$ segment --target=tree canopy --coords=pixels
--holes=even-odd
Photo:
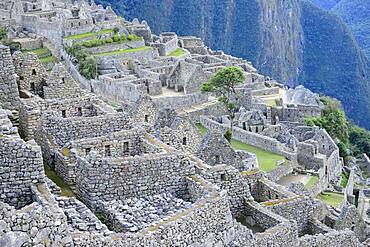
[[[236,90],[237,86],[244,83],[245,79],[243,72],[240,67],[231,66],[233,67],[227,67],[220,70],[207,82],[203,83],[201,86],[201,93],[212,93],[218,96],[219,101],[223,103],[228,112],[230,121],[230,132],[226,133],[225,137],[230,141],[232,135],[233,121],[235,117],[237,110],[236,101],[238,97]]]

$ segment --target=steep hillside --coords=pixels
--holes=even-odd
[[[337,13],[350,28],[353,34],[359,45],[365,52],[368,58],[370,58],[370,1],[358,0],[342,0],[333,10],[334,13]]]
[[[336,6],[337,3],[341,1],[339,0],[311,0],[311,2],[318,6],[323,8],[327,10],[329,10]]]
[[[302,1],[302,22],[305,38],[303,61],[304,67],[300,78],[305,86],[317,92],[321,92],[327,95],[337,98],[343,102],[345,110],[350,118],[363,125],[369,128],[370,100],[368,96],[370,92],[369,76],[367,72],[368,68],[366,58],[358,47],[344,23],[336,15],[328,14],[312,5],[311,3]]]
[[[183,1],[179,0],[127,0],[123,1],[99,0],[96,2],[111,3],[117,11],[128,19],[136,17],[147,20],[155,34],[164,31],[175,31],[181,35],[194,35],[202,37],[208,46],[214,49],[221,49],[228,53],[250,60],[261,72],[291,86],[301,83],[311,89],[341,99],[350,118],[361,125],[370,128],[370,100],[367,96],[370,92],[365,58],[341,20],[334,15],[304,0],[281,1],[277,0],[208,0],[204,1],[196,0]]]

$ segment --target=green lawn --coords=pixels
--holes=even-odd
[[[207,128],[202,125],[203,124],[197,123],[196,125],[200,132],[202,136],[205,136],[207,132]]]
[[[48,165],[46,165],[44,166],[45,172],[47,177],[53,181],[61,190],[61,195],[64,196],[69,197],[73,197],[74,195],[74,194],[67,184],[57,175],[55,171],[51,169]]]
[[[348,183],[348,180],[350,175],[351,174],[347,172],[343,172],[341,175],[341,185],[343,188],[347,188],[346,187]]]
[[[119,55],[120,54],[131,53],[139,51],[151,50],[153,48],[146,46],[142,46],[144,47],[134,48],[130,49],[120,50],[109,52],[95,54],[94,56],[98,57],[105,56]]]
[[[311,176],[309,180],[305,185],[306,188],[308,189],[312,189],[314,186],[318,181],[318,177],[316,176]]]
[[[268,99],[264,101],[267,106],[273,107],[277,106],[276,101],[276,99]]]
[[[178,57],[182,56],[186,54],[184,50],[181,48],[179,48],[169,54],[169,56],[174,57]]]
[[[113,29],[106,29],[102,30],[98,32],[90,32],[79,34],[68,36],[64,37],[64,39],[82,39],[92,37],[96,37],[97,35],[104,34],[109,34],[113,32]]]
[[[50,53],[49,49],[45,48],[37,48],[39,49],[27,50],[22,51],[25,52],[31,52],[38,56],[40,56]]]
[[[42,58],[38,59],[41,61],[39,62],[46,63],[53,62],[57,62],[57,58],[53,56],[50,56]]]
[[[264,150],[254,146],[246,144],[236,140],[232,140],[231,144],[233,148],[237,150],[241,150],[249,152],[256,154],[258,160],[259,166],[259,167],[262,171],[269,172],[276,169],[277,167],[277,162],[283,160],[285,160],[285,157],[275,153],[267,151]]]
[[[232,140],[231,144],[234,149],[237,150],[241,150],[256,154],[259,165],[259,167],[262,171],[269,172],[277,168],[277,162],[282,160],[286,160],[285,157],[275,153],[267,151],[264,150],[254,146],[246,144],[236,140]],[[207,128],[202,125],[201,123],[195,124],[203,136],[207,133]]]
[[[341,204],[343,201],[344,197],[342,194],[331,192],[322,192],[318,197],[318,199],[322,200],[323,202],[336,208],[339,208]]]

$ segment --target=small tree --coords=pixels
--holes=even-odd
[[[0,25],[0,41],[7,38],[7,28],[4,26]]]
[[[222,102],[228,112],[228,114],[230,121],[230,128],[225,136],[230,141],[231,141],[233,129],[233,122],[238,109],[237,110],[236,101],[238,97],[236,91],[237,86],[244,83],[245,79],[243,72],[239,67],[227,67],[220,70],[207,82],[206,82],[201,85],[201,93],[213,93],[218,96],[219,101]]]

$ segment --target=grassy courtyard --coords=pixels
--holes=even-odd
[[[306,188],[308,189],[312,189],[318,181],[318,177],[316,176],[310,176],[310,178],[306,184],[305,185]]]
[[[110,56],[123,54],[128,53],[132,53],[136,52],[141,51],[151,50],[152,48],[147,46],[143,46],[143,47],[134,48],[130,49],[118,50],[110,52],[99,53],[94,55],[95,57]]]
[[[267,151],[264,150],[254,146],[246,144],[236,140],[232,140],[231,144],[234,149],[237,150],[241,150],[256,154],[258,160],[259,166],[262,171],[269,172],[276,169],[277,167],[277,162],[283,160],[285,160],[285,157],[275,153]]]
[[[181,48],[179,48],[169,54],[169,56],[174,57],[178,57],[182,56],[186,54],[184,50]]]
[[[98,35],[105,34],[109,34],[113,32],[113,29],[105,29],[98,32],[88,32],[80,34],[73,35],[64,37],[64,39],[70,39],[75,40],[89,38],[93,38],[97,36]]]
[[[264,150],[254,146],[246,144],[236,140],[232,140],[231,144],[234,149],[237,150],[241,150],[256,154],[259,165],[259,166],[262,171],[269,172],[277,168],[277,162],[282,160],[286,160],[285,157],[275,153],[267,151]],[[200,132],[203,136],[207,133],[207,129],[201,124],[196,124]]]
[[[54,170],[53,170],[47,165],[45,165],[44,168],[46,176],[56,184],[61,190],[61,196],[69,197],[73,197],[74,195],[74,194],[67,184],[56,174]]]
[[[343,202],[344,196],[345,195],[333,192],[322,192],[318,197],[318,199],[322,200],[323,202],[336,208],[339,208],[342,202]]]

